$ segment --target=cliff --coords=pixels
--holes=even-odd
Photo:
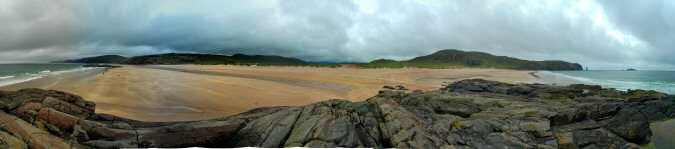
[[[406,61],[398,61],[383,59],[376,60],[369,63],[362,64],[362,66],[368,67],[383,68],[417,67],[424,68],[441,68],[464,67],[491,68],[513,69],[524,70],[582,70],[582,66],[580,64],[561,61],[532,61],[524,60],[503,56],[496,56],[491,54],[480,52],[469,52],[451,49],[441,50],[429,55],[417,57]]]
[[[26,89],[14,92],[0,91],[0,147],[33,148],[103,148],[138,147],[238,147],[245,146],[268,147],[289,147],[294,146],[317,147],[385,147],[410,148],[639,148],[638,144],[649,143],[651,134],[648,121],[660,120],[675,117],[675,96],[651,91],[634,90],[626,92],[586,85],[574,85],[563,87],[538,84],[510,84],[481,80],[464,80],[446,86],[438,90],[425,92],[417,90],[410,93],[392,90],[383,90],[377,95],[362,102],[353,102],[341,100],[330,100],[303,106],[275,107],[262,107],[240,114],[218,119],[186,122],[145,122],[127,119],[111,115],[95,113],[95,103],[87,101],[76,95],[55,90]]]

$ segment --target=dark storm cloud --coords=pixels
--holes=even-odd
[[[0,1],[0,61],[40,61],[106,54],[122,54],[127,56],[171,52],[189,52],[223,54],[243,53],[248,54],[271,54],[295,57],[316,61],[369,61],[379,58],[406,59],[448,48],[479,51],[531,60],[550,60],[555,59],[582,63],[593,68],[617,69],[627,67],[663,69],[675,69],[675,60],[668,55],[675,55],[675,24],[673,20],[675,3],[667,1],[546,1],[436,1],[432,0],[412,1],[84,1],[57,0],[53,1]]]

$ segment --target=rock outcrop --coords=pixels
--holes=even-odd
[[[652,91],[630,91],[626,92],[586,85],[574,85],[563,87],[538,84],[510,84],[481,80],[466,80],[453,83],[437,91],[406,93],[401,91],[383,90],[378,95],[361,102],[353,102],[335,99],[298,107],[263,107],[233,116],[213,120],[182,122],[145,122],[127,119],[111,115],[95,113],[95,104],[72,94],[52,90],[26,89],[14,92],[0,92],[0,148],[112,148],[135,147],[236,147],[248,146],[263,147],[382,147],[411,148],[628,148],[641,148],[638,144],[649,143],[651,134],[648,121],[675,117],[675,97]]]

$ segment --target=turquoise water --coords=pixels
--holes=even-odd
[[[649,90],[653,90],[670,94],[675,94],[675,71],[541,71],[536,74],[542,77],[544,83],[565,85],[577,83],[588,84],[593,84],[602,86],[606,88],[615,88],[619,90],[638,89]]]
[[[0,64],[0,86],[5,86],[9,85],[23,82],[51,75],[55,75],[69,72],[80,71],[86,70],[91,68],[83,68],[81,64]]]

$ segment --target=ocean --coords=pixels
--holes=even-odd
[[[675,71],[540,71],[535,74],[541,77],[543,79],[539,83],[562,85],[577,84],[590,84],[599,85],[605,88],[615,88],[619,90],[638,89],[649,90],[653,90],[670,94],[675,94]]]
[[[619,90],[638,89],[649,90],[653,90],[670,94],[675,94],[675,71],[540,71],[534,74],[541,77],[541,79],[538,83],[562,85],[577,84],[592,84],[599,85],[605,88],[615,88]],[[650,123],[650,128],[652,131],[651,145],[647,145],[647,148],[675,148],[675,133],[675,119],[660,121]]]
[[[86,71],[84,70],[96,69],[94,68],[87,68],[83,67],[82,68],[83,64],[51,64],[45,63],[47,64],[0,64],[0,87],[23,82],[41,78],[46,76],[62,74],[71,72]]]

